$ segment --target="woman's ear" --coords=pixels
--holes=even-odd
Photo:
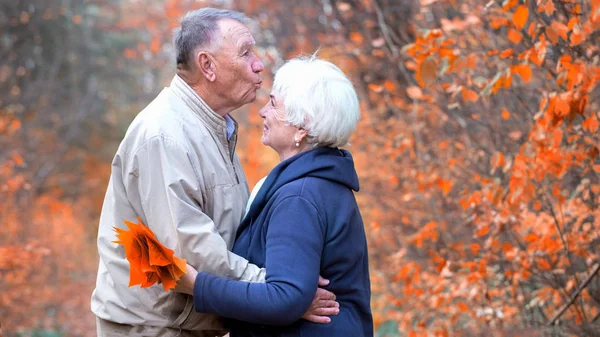
[[[216,66],[214,58],[206,52],[201,51],[196,54],[196,59],[200,74],[205,77],[208,81],[213,82],[216,80]]]
[[[308,135],[308,131],[303,128],[298,128],[295,135],[295,141],[300,142],[302,142]]]

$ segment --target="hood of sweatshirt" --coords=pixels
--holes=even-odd
[[[348,151],[338,148],[323,147],[300,153],[283,161],[279,164],[270,172],[256,196],[244,221],[257,216],[264,207],[268,201],[276,192],[280,187],[293,181],[306,177],[312,177],[329,180],[336,183],[344,185],[355,191],[359,191],[359,183],[353,160],[351,155]]]

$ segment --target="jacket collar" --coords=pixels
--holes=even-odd
[[[175,75],[170,85],[171,90],[181,99],[185,102],[188,107],[212,130],[227,141],[227,127],[225,118],[219,115],[211,108],[203,100],[182,78],[177,75]],[[237,131],[237,123],[234,119],[235,127],[234,136]]]

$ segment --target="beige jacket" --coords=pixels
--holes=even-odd
[[[165,291],[160,284],[142,290],[139,286],[129,287],[129,266],[122,247],[112,242],[116,239],[113,227],[126,228],[123,219],[136,222],[138,215],[147,224],[165,246],[174,250],[176,255],[185,259],[198,270],[236,280],[264,282],[265,271],[230,252],[248,199],[248,187],[238,156],[234,153],[238,127],[228,142],[225,119],[217,114],[179,77],[175,76],[169,88],[165,88],[132,122],[113,160],[112,171],[100,218],[98,241],[100,260],[96,286],[91,301],[92,311],[101,319],[127,325],[140,326],[150,335],[165,328],[206,332],[193,334],[199,336],[223,334],[223,323],[217,316],[196,313],[193,309],[192,296]]]

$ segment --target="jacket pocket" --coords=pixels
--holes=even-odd
[[[174,320],[173,325],[176,327],[181,327],[186,320],[190,315],[190,314],[193,310],[193,298],[192,296],[188,296],[183,310],[179,316]]]
[[[206,332],[212,336],[217,335],[222,335],[226,333],[223,320],[219,317],[213,314],[199,313],[194,310],[194,302],[192,296],[188,296],[186,303],[183,310],[173,323],[173,326],[186,330],[194,331],[201,330],[206,330]]]

